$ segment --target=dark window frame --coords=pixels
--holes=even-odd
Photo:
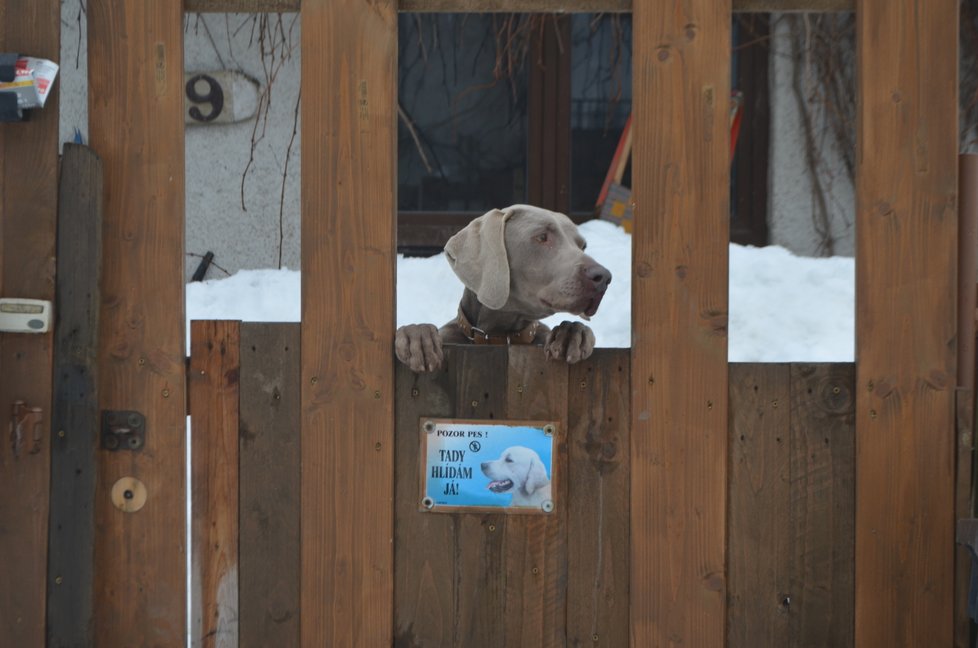
[[[531,45],[528,80],[527,202],[570,215],[578,223],[594,218],[594,213],[569,213],[571,170],[571,79],[570,20],[569,16],[559,16],[543,33],[543,41],[535,40]],[[738,50],[733,85],[744,93],[745,101],[739,139],[731,168],[738,180],[731,190],[730,240],[737,244],[762,246],[768,244],[768,227],[767,223],[770,98],[768,81],[770,21],[769,14],[755,14],[742,20],[748,20],[746,43]],[[398,252],[410,255],[430,255],[440,252],[450,237],[480,213],[452,211],[398,211]]]

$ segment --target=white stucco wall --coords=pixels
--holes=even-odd
[[[188,279],[200,261],[199,256],[210,250],[215,253],[214,262],[231,273],[239,269],[277,267],[279,254],[279,223],[284,165],[293,127],[300,75],[298,15],[282,15],[282,30],[293,47],[290,59],[281,66],[272,85],[267,115],[258,125],[258,141],[244,187],[244,210],[241,204],[241,180],[249,161],[255,118],[236,124],[187,125],[186,131],[186,272]],[[185,68],[187,72],[238,70],[266,87],[266,70],[274,66],[271,55],[262,60],[254,14],[188,14],[185,19]],[[76,127],[88,143],[87,92],[87,26],[80,0],[62,0],[61,113],[61,140],[72,141]],[[284,192],[282,266],[299,268],[299,202],[300,150],[298,135],[293,143]],[[211,267],[207,278],[224,276],[218,268]],[[271,16],[279,41],[278,16]],[[281,45],[275,45],[276,56],[281,56]]]
[[[823,104],[809,99],[815,94],[813,73],[804,61],[796,65],[793,55],[797,48],[805,45],[793,41],[789,24],[775,13],[772,17],[772,53],[770,65],[771,100],[771,128],[768,223],[771,243],[783,246],[799,255],[818,256],[829,254],[853,256],[855,248],[855,197],[853,185],[845,170],[843,160],[826,126],[826,116]],[[797,95],[793,88],[794,74],[800,72],[803,91],[812,119],[813,131],[820,133],[817,154],[821,160],[819,177],[824,189],[828,214],[827,236],[822,237],[816,224],[817,205],[812,180],[805,158],[805,136]]]

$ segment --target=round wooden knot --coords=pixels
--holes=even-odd
[[[139,480],[133,477],[123,477],[116,481],[111,490],[111,498],[114,506],[120,510],[127,513],[133,513],[140,510],[145,504],[147,499],[147,491],[145,485]]]

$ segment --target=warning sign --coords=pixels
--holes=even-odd
[[[556,426],[553,422],[462,421],[441,419],[421,419],[422,480],[421,510],[440,512],[470,511],[475,512],[492,511],[530,513],[551,513],[554,509],[553,466]]]

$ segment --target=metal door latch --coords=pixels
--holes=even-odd
[[[146,425],[144,415],[136,411],[112,410],[103,410],[101,432],[102,448],[111,451],[129,450],[136,451],[141,449],[145,444]]]

